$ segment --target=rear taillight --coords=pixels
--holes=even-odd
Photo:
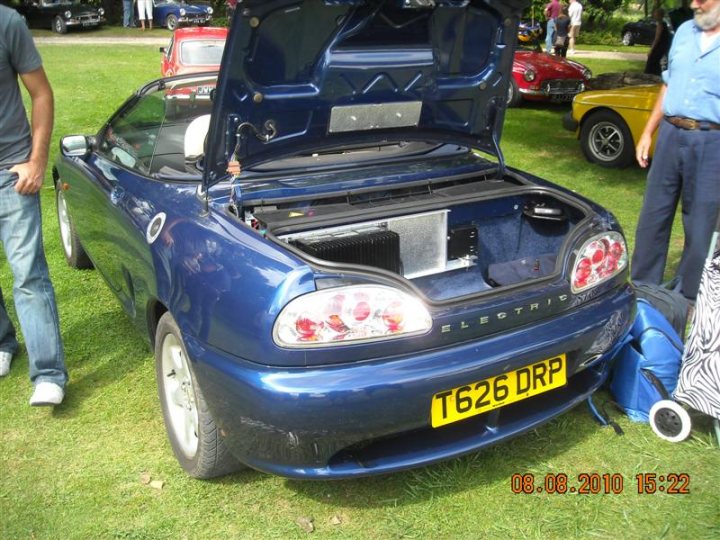
[[[619,233],[613,231],[594,236],[584,243],[578,253],[571,276],[572,293],[577,293],[592,287],[620,273],[627,265],[628,260],[627,249],[623,236]]]
[[[353,342],[375,340],[425,333],[431,329],[432,321],[427,308],[418,299],[398,290],[383,286],[368,285],[341,287],[314,292],[294,299],[281,312],[274,325],[273,336],[275,343],[282,347],[297,347],[320,346]]]

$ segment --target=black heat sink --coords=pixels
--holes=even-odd
[[[402,269],[399,245],[399,235],[392,231],[384,230],[370,231],[334,238],[330,237],[297,239],[289,242],[303,251],[317,258],[335,262],[359,264],[385,269],[400,274]]]

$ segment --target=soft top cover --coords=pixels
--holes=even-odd
[[[237,159],[243,168],[300,153],[317,152],[345,146],[416,140],[457,143],[495,154],[498,150],[519,16],[527,0],[247,0],[238,5],[221,66],[207,146],[205,184],[212,184],[224,178],[228,160]]]

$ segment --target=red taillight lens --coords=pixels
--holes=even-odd
[[[286,347],[302,347],[392,338],[403,335],[425,333],[431,329],[432,321],[426,307],[418,299],[398,290],[383,286],[370,285],[366,286],[352,286],[319,291],[296,298],[283,309],[276,321],[273,334],[276,344]]]
[[[571,276],[572,293],[576,293],[592,287],[616,275],[626,267],[628,258],[626,244],[621,234],[613,231],[595,236],[584,243],[578,252]]]
[[[402,329],[404,318],[403,306],[398,302],[394,302],[384,310],[382,317],[384,323],[390,331],[397,331]]]
[[[354,307],[352,311],[352,315],[355,321],[363,321],[367,319],[371,312],[371,309],[369,303],[365,301],[359,301]]]
[[[303,341],[315,341],[323,325],[322,321],[315,320],[312,315],[302,314],[295,320],[295,328],[299,339]]]

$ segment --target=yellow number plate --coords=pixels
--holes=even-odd
[[[474,383],[437,393],[433,397],[431,407],[431,424],[435,428],[492,410],[565,385],[567,381],[566,368],[566,356],[563,354],[522,368]]]

